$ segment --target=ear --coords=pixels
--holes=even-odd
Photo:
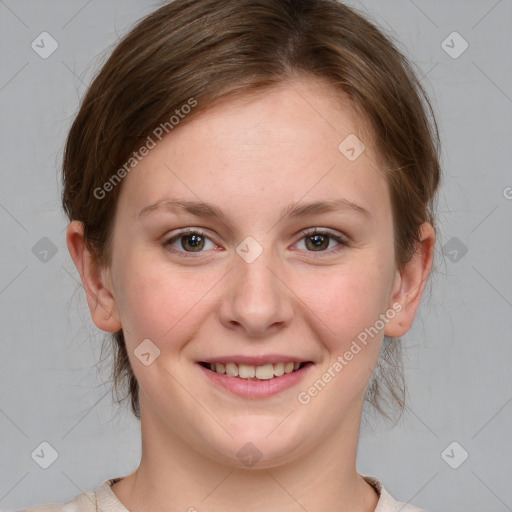
[[[397,270],[393,287],[392,298],[388,308],[395,310],[396,314],[386,325],[384,333],[389,336],[399,338],[409,331],[412,325],[432,266],[436,236],[435,231],[430,223],[426,222],[420,226],[420,240],[417,246],[416,251],[411,260],[407,263],[402,271]]]
[[[121,329],[121,325],[114,296],[112,294],[108,270],[102,267],[86,245],[84,235],[83,224],[78,221],[72,221],[67,229],[66,236],[68,249],[76,267],[80,275],[93,321],[98,328],[104,331],[111,332],[115,332]]]

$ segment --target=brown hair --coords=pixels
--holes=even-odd
[[[416,251],[420,225],[427,220],[435,227],[433,201],[440,177],[438,131],[431,105],[410,64],[388,36],[354,10],[334,0],[174,0],[143,19],[121,40],[88,89],[68,135],[63,162],[63,207],[69,218],[83,222],[86,242],[100,265],[110,265],[109,244],[121,182],[112,183],[114,175],[120,178],[130,171],[125,165],[160,125],[168,132],[174,127],[170,119],[193,98],[196,106],[178,123],[183,124],[223,99],[252,92],[263,92],[293,77],[308,76],[319,78],[349,97],[353,105],[370,128],[374,145],[386,168],[391,194],[395,232],[396,266],[402,269]],[[401,365],[401,343],[386,336],[374,377],[367,389],[367,400],[387,416],[384,406],[390,397],[403,411],[405,390]],[[115,389],[127,384],[133,413],[140,419],[138,384],[131,368],[122,331],[113,334]],[[108,182],[114,185],[100,199],[98,192]]]

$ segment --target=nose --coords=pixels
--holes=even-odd
[[[254,261],[249,263],[237,256],[235,261],[233,270],[226,276],[227,280],[225,291],[220,303],[219,312],[221,323],[230,330],[237,330],[246,336],[255,337],[262,337],[274,334],[289,325],[294,315],[293,300],[293,294],[286,284],[285,274],[277,259],[271,257],[270,251],[265,251]]]

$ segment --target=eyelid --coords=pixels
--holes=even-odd
[[[325,234],[342,239],[348,243],[349,243],[349,239],[347,235],[329,228],[317,227],[307,228],[299,232],[297,236],[301,237],[307,236],[311,236],[315,234]]]

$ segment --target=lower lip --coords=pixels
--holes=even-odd
[[[286,390],[298,384],[304,377],[311,367],[312,363],[307,364],[297,371],[267,380],[249,379],[244,379],[236,377],[231,377],[226,374],[220,374],[208,369],[198,363],[196,364],[210,381],[236,395],[246,398],[253,399],[270,397]]]

